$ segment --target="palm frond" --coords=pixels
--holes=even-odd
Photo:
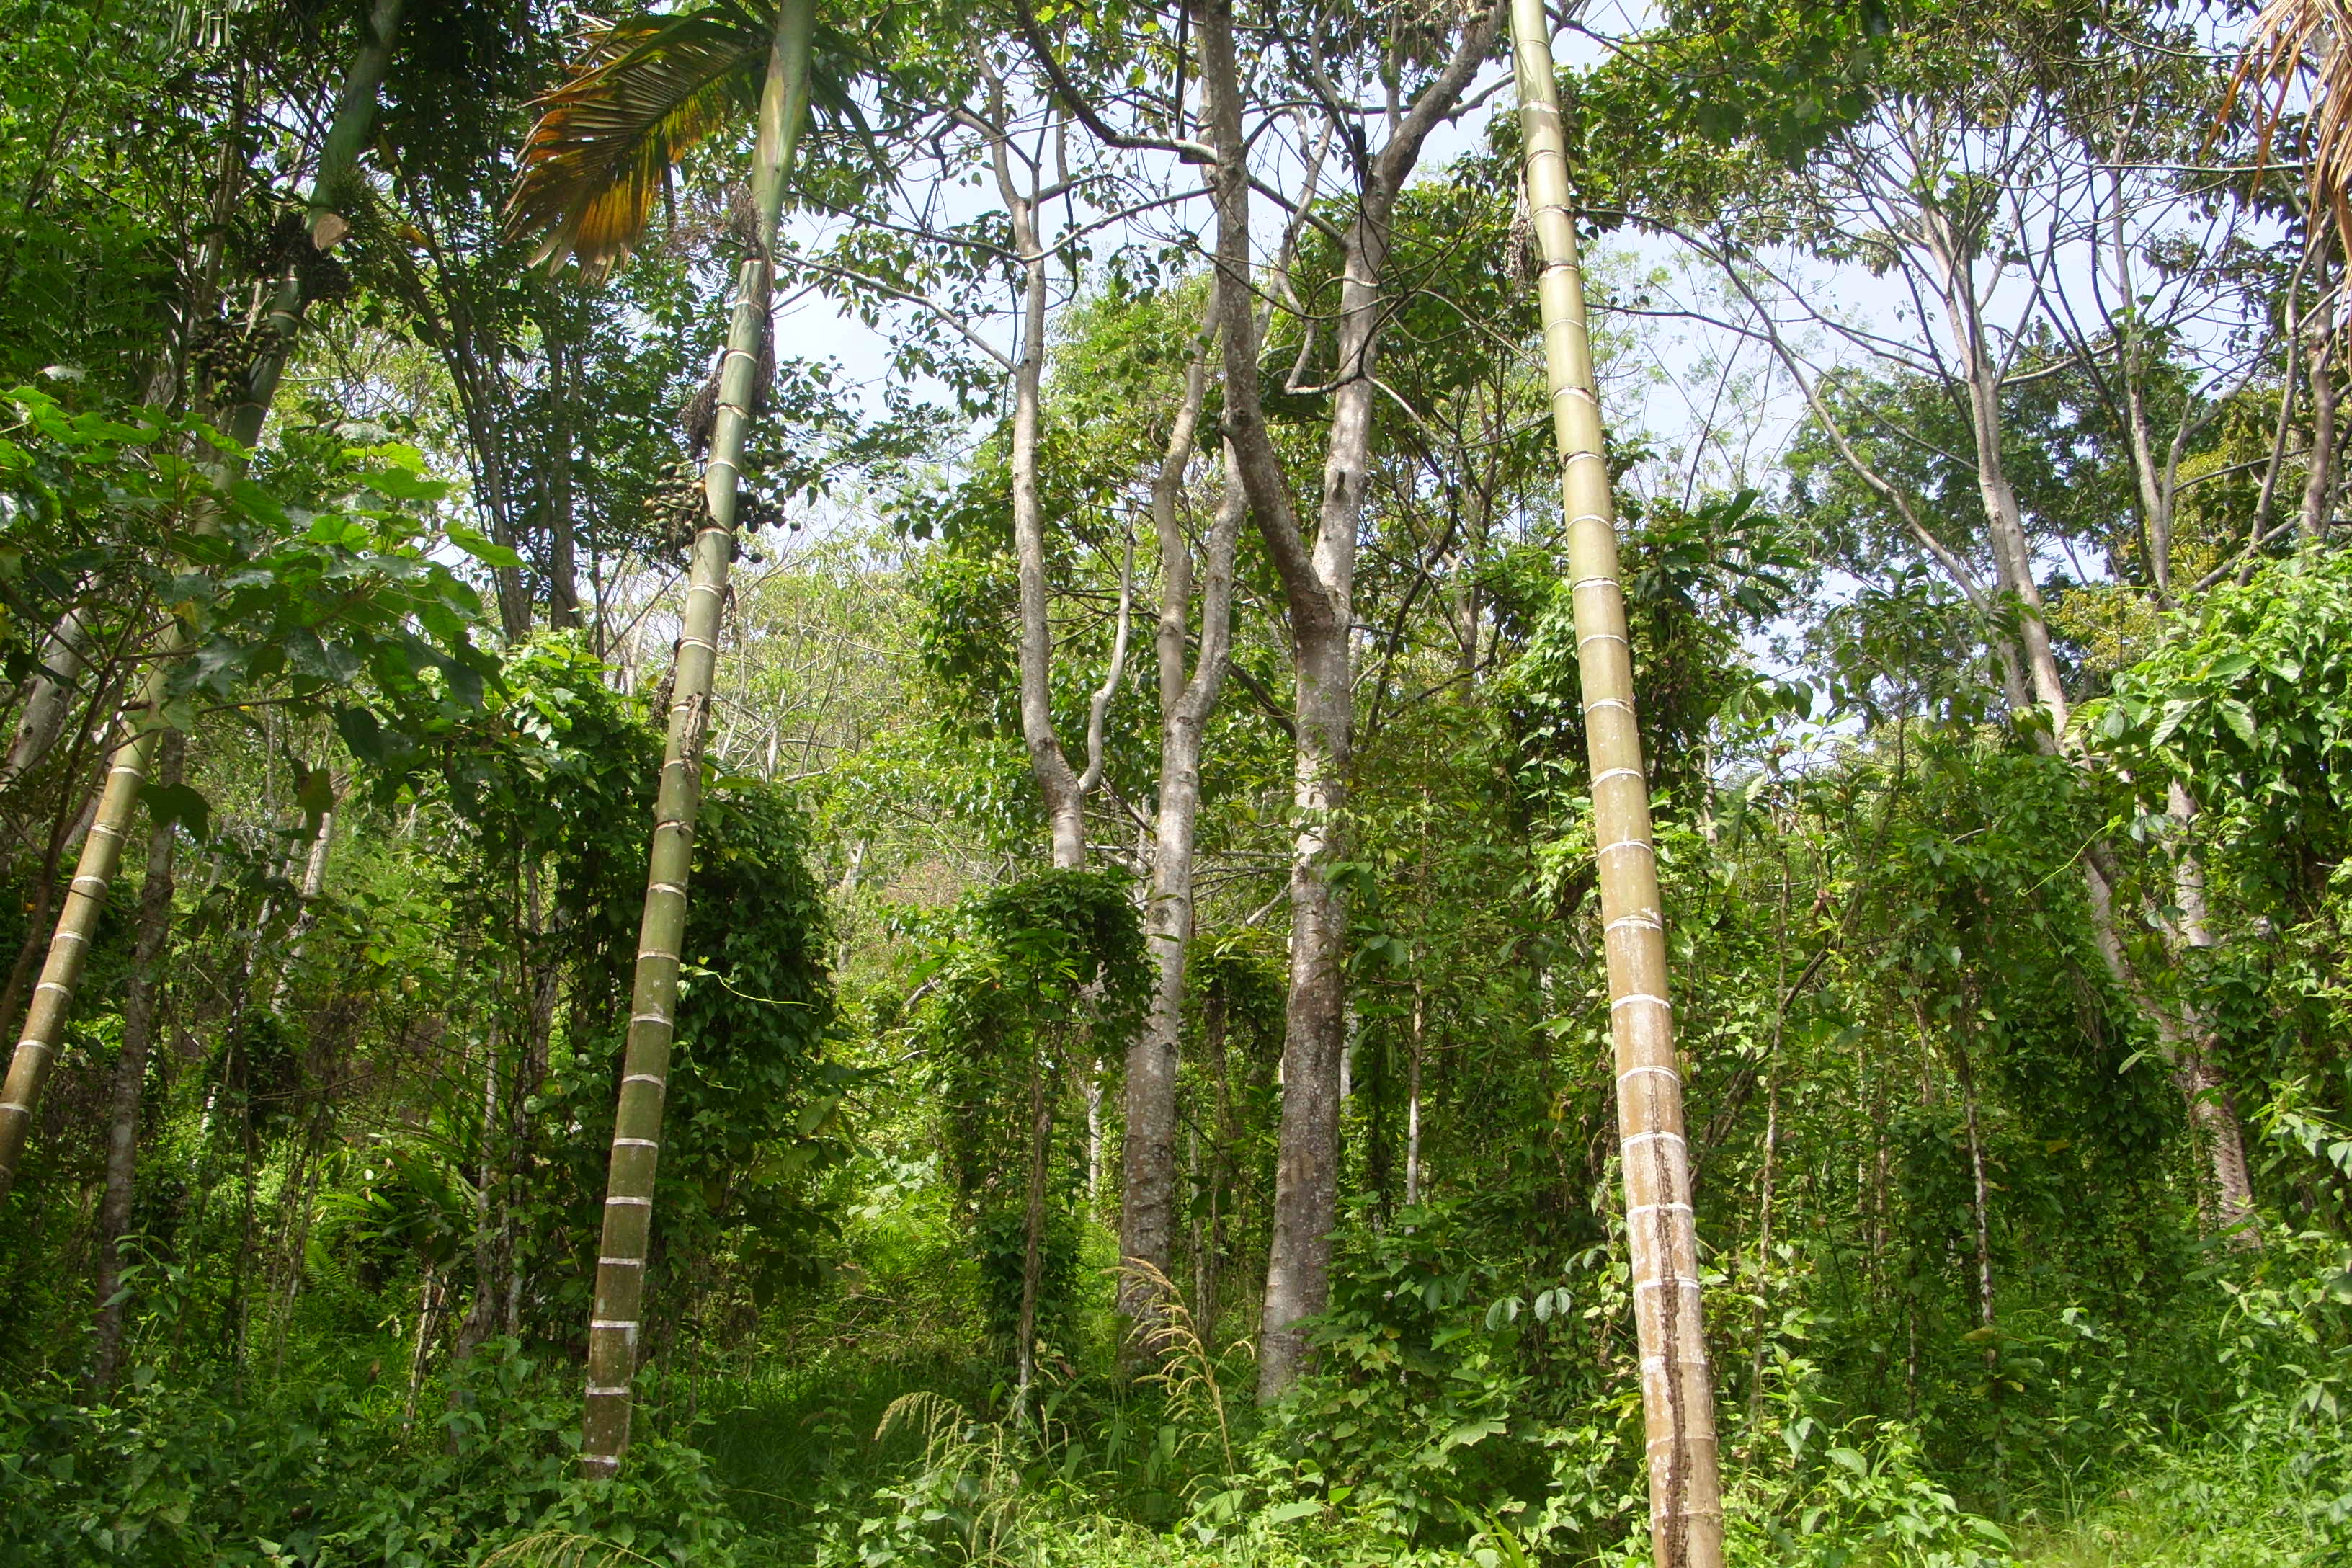
[[[730,124],[749,124],[755,113],[775,17],[772,0],[717,0],[694,11],[600,25],[589,34],[564,82],[535,101],[540,116],[524,148],[505,217],[509,235],[545,234],[534,261],[556,265],[572,257],[593,279],[607,273],[640,238],[668,174],[690,151]],[[809,88],[813,109],[825,118],[864,127],[849,91],[857,56],[839,34],[819,29]]]
[[[2262,95],[2253,105],[2259,136],[2257,165],[2266,164],[2273,137],[2283,123],[2295,80],[2307,71],[2312,78],[2312,108],[2305,133],[2311,222],[2317,223],[2323,211],[2334,221],[2343,254],[2352,258],[2352,0],[2270,0],[2253,18],[2244,54],[2230,86],[2222,112],[2225,117],[2242,91],[2251,85]]]
[[[769,37],[744,5],[729,4],[690,13],[611,24],[590,35],[566,81],[537,101],[540,117],[524,148],[506,216],[509,234],[545,233],[535,260],[554,263],[573,256],[592,278],[607,273],[641,235],[667,173],[683,156],[739,116],[748,118],[755,104]]]

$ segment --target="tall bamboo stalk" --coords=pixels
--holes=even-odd
[[[1668,969],[1609,478],[1607,471],[1545,0],[1511,0],[1528,195],[1543,263],[1538,292],[1569,539],[1572,605],[1592,784],[1628,1234],[1645,1417],[1654,1563],[1660,1568],[1721,1568],[1723,1532],[1712,1385],[1701,1325],[1701,1294],[1680,1081],[1667,994]]]
[[[60,1044],[92,936],[106,903],[136,802],[154,756],[171,666],[192,647],[185,624],[174,615],[166,628],[162,657],[146,676],[138,702],[123,716],[123,733],[110,753],[106,784],[84,843],[0,1097],[0,1198],[12,1187],[43,1087]],[[389,61],[403,0],[375,0],[322,152],[310,203],[310,231],[313,245],[323,249],[349,228],[332,208],[354,173]],[[289,271],[268,319],[270,330],[228,424],[228,433],[244,447],[257,439],[302,314],[299,268]],[[217,530],[217,521],[206,509],[193,509],[192,526],[201,532]],[[223,479],[235,479],[243,462],[232,456]]]
[[[752,182],[761,243],[740,269],[705,481],[706,512],[694,541],[682,631],[677,645],[667,747],[656,805],[648,877],[612,1150],[589,1346],[581,1463],[585,1477],[613,1476],[627,1446],[661,1125],[670,1055],[693,838],[699,801],[701,759],[733,538],[740,468],[752,405],[786,175],[807,101],[814,0],[786,0],[780,5],[760,105]]]

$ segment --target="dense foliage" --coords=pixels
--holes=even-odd
[[[32,1032],[55,952],[85,955],[0,1211],[0,1563],[149,1565],[1629,1564],[1651,1562],[1644,1415],[1579,624],[1500,11],[1305,4],[818,5],[812,119],[771,255],[744,176],[786,0],[626,6],[335,0],[0,0],[0,1016]],[[2348,46],[2273,5],[2255,66],[2241,5],[1691,3],[1567,20],[1559,34],[1668,942],[1730,1549],[1737,1564],[2332,1563],[2352,1539],[2352,554],[2344,548],[2342,185],[2325,158]],[[625,1462],[581,1479],[583,1378],[615,1204],[651,1212]],[[696,788],[683,939],[661,948],[646,868],[667,742]],[[748,423],[728,572],[687,579],[719,425]],[[614,1110],[661,965],[677,978],[652,1138]],[[1233,312],[1208,182],[1242,157],[1247,306]],[[1269,1302],[1306,1290],[1304,1372],[1256,1397]],[[699,592],[724,605],[711,693],[678,686]],[[657,1152],[646,1194],[607,1180]]]

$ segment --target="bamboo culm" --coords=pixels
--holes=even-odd
[[[693,542],[681,636],[677,641],[667,743],[655,810],[647,882],[612,1146],[590,1332],[581,1462],[586,1479],[615,1475],[629,1436],[662,1119],[669,1066],[703,751],[733,538],[740,469],[751,410],[785,182],[806,104],[813,0],[787,0],[779,10],[759,112],[752,186],[760,245],[740,268],[705,484],[706,510]]]
[[[1667,986],[1668,966],[1619,563],[1613,501],[1604,452],[1545,0],[1511,0],[1528,201],[1542,259],[1538,296],[1568,529],[1571,596],[1592,787],[1631,1268],[1644,1410],[1653,1554],[1657,1568],[1721,1568],[1723,1532],[1712,1384],[1702,1330],[1700,1286],[1682,1096]]]
[[[185,623],[174,616],[166,629],[163,656],[149,671],[109,758],[106,783],[83,845],[0,1096],[0,1198],[13,1186],[46,1079],[59,1047],[91,940],[106,903],[138,798],[155,754],[171,667],[193,647]],[[322,248],[349,227],[331,207],[332,197],[348,184],[371,125],[404,0],[376,0],[324,144],[310,205],[312,243]],[[289,271],[268,314],[270,331],[226,428],[240,447],[257,441],[301,319],[302,300],[299,279]],[[207,509],[192,508],[191,526],[198,531],[215,531],[219,521]],[[223,481],[238,477],[243,459],[231,457]]]

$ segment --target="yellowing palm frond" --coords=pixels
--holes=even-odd
[[[2316,223],[2323,209],[2333,218],[2344,253],[2352,257],[2352,0],[2269,0],[2253,20],[2244,56],[2231,82],[2223,115],[2249,82],[2270,89],[2255,105],[2259,132],[2258,163],[2267,161],[2271,142],[2284,116],[2294,80],[2307,68],[2312,74],[2312,111],[2305,137],[2311,221]]]
[[[534,262],[574,258],[593,279],[607,274],[640,237],[668,173],[688,153],[731,123],[749,124],[755,114],[775,18],[772,0],[719,0],[693,11],[604,25],[590,34],[566,80],[536,101],[541,115],[526,144],[505,219],[510,235],[545,234]],[[839,68],[850,54],[837,36],[819,36],[818,61],[837,68],[812,70],[812,106],[839,120],[859,121]]]

